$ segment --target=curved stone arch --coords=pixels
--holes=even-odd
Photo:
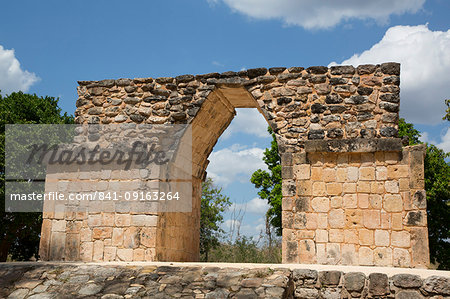
[[[421,267],[428,264],[428,246],[420,245],[419,239],[426,245],[426,221],[419,221],[412,224],[405,220],[410,213],[425,213],[423,202],[411,204],[411,196],[423,197],[423,148],[402,148],[397,136],[399,103],[400,64],[394,63],[375,65],[322,67],[260,68],[243,71],[172,77],[123,79],[79,82],[76,121],[83,124],[109,123],[191,124],[193,135],[193,213],[158,213],[157,228],[151,232],[153,240],[150,247],[133,249],[131,260],[139,260],[145,248],[145,259],[190,261],[198,259],[199,201],[201,194],[201,180],[205,178],[208,157],[218,139],[234,117],[236,108],[258,108],[276,134],[282,163],[283,195],[283,261],[293,263],[326,263]],[[44,219],[41,251],[44,259],[62,259],[48,253],[53,243],[51,236],[52,218]],[[77,249],[82,260],[92,260],[92,254],[80,245]],[[344,231],[356,231],[353,240],[344,237]],[[368,196],[377,197],[377,203],[366,204]],[[185,227],[190,227],[193,232],[192,236],[187,236]],[[389,244],[377,239],[388,236]],[[117,253],[112,259],[125,259]]]

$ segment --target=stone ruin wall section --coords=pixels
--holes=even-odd
[[[179,123],[192,124],[193,162],[193,213],[171,213],[146,215],[151,221],[133,225],[132,219],[143,216],[117,212],[110,215],[80,215],[70,218],[65,215],[44,214],[41,244],[41,255],[44,260],[76,260],[91,261],[124,260],[194,261],[198,259],[201,182],[206,176],[209,155],[218,139],[234,117],[236,108],[258,108],[276,134],[282,163],[283,191],[283,263],[305,263],[425,267],[429,264],[423,165],[424,147],[403,147],[397,136],[399,103],[400,65],[396,63],[385,63],[380,65],[343,66],[325,67],[258,68],[243,71],[172,77],[123,79],[79,82],[76,116],[76,122],[80,124],[146,123],[150,124]],[[116,219],[129,218],[118,226]],[[142,235],[143,231],[151,229],[152,234]],[[132,242],[134,237],[142,242]]]

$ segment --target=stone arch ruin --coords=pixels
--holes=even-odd
[[[399,103],[400,65],[396,63],[385,63],[380,65],[343,66],[325,67],[258,68],[243,71],[157,78],[142,78],[79,82],[76,118],[77,124],[111,124],[126,123],[169,124],[190,124],[192,128],[192,212],[157,213],[120,211],[90,213],[44,212],[40,252],[42,260],[125,261],[196,261],[199,257],[199,229],[201,182],[205,178],[209,155],[218,139],[234,117],[236,108],[258,108],[276,134],[282,163],[283,192],[282,215],[283,228],[282,247],[284,263],[304,263],[414,267],[427,267],[429,260],[423,162],[424,146],[403,147],[397,135]],[[123,176],[112,169],[111,175],[91,176],[87,179],[107,182],[143,180],[139,177]],[[54,174],[53,181],[84,179],[78,170],[70,177]]]

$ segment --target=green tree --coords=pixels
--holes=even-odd
[[[281,160],[278,151],[278,146],[275,135],[269,126],[268,131],[272,136],[271,146],[265,150],[263,160],[267,166],[269,171],[258,169],[252,174],[251,181],[259,191],[258,194],[261,199],[266,199],[270,206],[267,212],[266,216],[269,222],[275,229],[277,235],[281,236],[282,230],[281,216],[282,200]]]
[[[424,163],[425,167],[425,185],[427,200],[427,207],[430,257],[431,262],[439,264],[438,269],[449,270],[450,268],[450,203],[450,163],[445,161],[450,155],[432,144],[428,144],[426,156]]]
[[[447,120],[450,121],[450,99],[446,99],[448,100],[445,100],[445,103],[447,107],[446,112],[446,113],[443,118],[443,120]]]
[[[223,213],[231,204],[228,197],[222,194],[222,189],[215,186],[211,178],[207,178],[202,184],[201,210],[200,225],[200,252],[202,261],[208,261],[210,251],[219,245],[219,238],[223,231],[220,227],[220,224],[223,223]]]
[[[425,187],[427,198],[427,206],[429,241],[430,256],[431,262],[439,264],[439,269],[450,269],[450,244],[448,241],[450,237],[450,164],[445,161],[450,155],[442,150],[431,144],[427,144],[426,154],[424,162],[425,180]],[[402,117],[399,121],[399,137],[408,136],[410,145],[419,144],[420,132],[414,128],[412,124],[406,123]]]
[[[14,260],[27,260],[33,256],[37,258],[38,256],[39,241],[42,219],[41,213],[7,213],[4,211],[5,189],[5,124],[68,124],[74,122],[74,118],[66,113],[62,114],[61,108],[58,105],[58,99],[51,97],[40,97],[33,95],[18,92],[2,97],[0,93],[0,179],[1,183],[0,198],[0,261],[6,261],[9,252]]]
[[[407,137],[409,142],[409,145],[413,145],[421,143],[419,139],[421,135],[419,131],[414,128],[413,124],[408,123],[407,124],[403,118],[400,118],[399,121],[399,128],[398,126],[399,133],[398,133],[400,138]]]

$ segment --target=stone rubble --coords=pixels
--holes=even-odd
[[[206,263],[201,266],[185,266],[130,265],[50,264],[41,264],[37,263],[25,265],[9,263],[0,265],[0,297],[11,299],[34,298],[91,298],[112,299],[135,298],[413,298],[448,298],[450,294],[450,276],[431,276],[424,279],[416,275],[408,274],[397,274],[391,277],[381,273],[373,273],[368,276],[360,272],[322,271],[303,269],[290,270],[282,267],[266,268],[225,268],[215,267],[213,263]]]

